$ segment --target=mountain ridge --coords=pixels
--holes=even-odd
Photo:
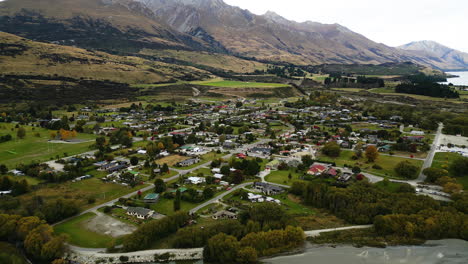
[[[414,41],[407,44],[402,45],[398,47],[400,49],[417,53],[423,56],[433,57],[441,59],[439,60],[453,69],[458,70],[468,69],[468,53],[462,52],[446,46],[434,41],[430,40],[424,40],[422,41]]]

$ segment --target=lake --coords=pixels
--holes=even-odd
[[[447,74],[459,76],[461,77],[457,78],[452,78],[446,79],[449,81],[445,84],[451,83],[455,85],[461,85],[468,86],[468,71],[464,71],[466,72],[446,72]]]
[[[357,248],[350,246],[337,246],[337,248],[308,244],[304,253],[296,255],[287,256],[283,256],[265,260],[262,262],[270,264],[287,264],[291,263],[298,264],[307,264],[311,263],[318,264],[339,264],[343,263],[350,264],[364,264],[368,263],[377,264],[398,264],[402,263],[421,264],[464,264],[468,263],[468,242],[463,240],[449,239],[451,240],[427,241],[424,245],[418,246],[401,246],[382,248],[371,248],[365,247],[361,248]]]

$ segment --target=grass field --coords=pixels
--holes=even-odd
[[[179,162],[189,159],[189,157],[178,155],[172,155],[170,156],[169,156],[156,160],[156,164],[157,164],[161,165],[166,164],[169,166],[173,166]]]
[[[92,218],[97,215],[94,213],[86,213],[86,214],[79,216],[68,221],[60,224],[54,227],[55,232],[58,234],[67,234],[69,237],[69,242],[74,245],[82,247],[95,248],[105,248],[109,246],[113,242],[114,238],[110,236],[101,234],[88,230],[85,226],[84,222]]]
[[[282,171],[273,171],[267,176],[266,176],[265,180],[269,182],[287,185],[291,186],[293,182],[298,180],[301,175],[300,173],[296,173],[295,171],[291,169],[292,170]],[[289,180],[288,175],[291,174],[292,178],[293,179]]]
[[[8,142],[0,143],[0,162],[11,169],[21,163],[28,163],[34,161],[42,162],[55,159],[57,155],[63,157],[65,153],[69,156],[85,152],[90,150],[89,148],[94,142],[95,135],[85,134],[79,134],[77,138],[85,141],[86,142],[76,144],[58,143],[49,143],[50,134],[52,131],[42,128],[27,126],[22,126],[26,131],[26,137],[23,139],[17,139],[15,125],[13,124],[3,123],[5,124],[0,125],[0,135],[10,134],[14,139]]]
[[[445,169],[447,170],[451,162],[458,158],[463,157],[457,153],[439,152],[435,154],[434,159],[432,165],[432,167]],[[457,178],[458,183],[462,184],[465,190],[468,190],[468,176],[464,176],[466,177],[455,177],[456,180]],[[453,177],[456,175],[449,175]]]
[[[60,184],[50,184],[39,189],[22,196],[26,198],[33,196],[40,196],[47,200],[47,199],[66,198],[71,198],[76,200],[81,210],[84,210],[94,206],[117,198],[131,192],[136,191],[144,187],[144,185],[132,188],[113,183],[105,183],[96,178],[89,179],[77,182],[68,182]],[[95,198],[95,203],[91,204],[87,203],[89,198]]]
[[[380,155],[375,163],[368,163],[362,158],[358,160],[352,160],[351,156],[352,158],[354,151],[342,150],[339,158],[332,158],[322,155],[319,158],[320,160],[330,162],[335,162],[337,166],[343,167],[346,163],[348,166],[352,166],[356,165],[360,167],[363,171],[368,172],[374,174],[378,176],[395,178],[399,178],[394,169],[397,164],[402,161],[408,161],[417,166],[421,168],[424,161],[403,158],[391,156]],[[380,165],[383,168],[380,170],[372,168],[374,164]]]
[[[212,80],[214,81],[209,81],[191,82],[194,84],[217,87],[236,88],[275,88],[284,87],[288,87],[290,86],[286,84],[272,83],[250,82],[233,81],[217,80]]]

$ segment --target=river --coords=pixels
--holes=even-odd
[[[449,81],[444,84],[446,84],[451,83],[455,85],[459,85],[468,86],[468,71],[463,71],[465,72],[445,72],[448,74],[452,75],[461,76],[457,78],[452,78],[446,79]]]
[[[264,260],[264,263],[273,264],[287,264],[291,263],[298,264],[339,264],[343,263],[350,264],[385,264],[398,264],[402,263],[415,264],[464,264],[468,263],[468,241],[452,239],[450,240],[428,241],[424,245],[418,246],[402,246],[382,248],[371,248],[365,247],[361,248],[357,248],[350,246],[337,246],[337,248],[308,244],[304,253],[296,255],[278,257],[270,259]]]

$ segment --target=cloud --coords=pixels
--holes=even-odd
[[[324,23],[339,23],[373,40],[391,46],[396,46],[419,40],[433,40],[450,47],[468,52],[468,34],[464,34],[468,28],[468,1],[452,0],[331,0],[322,1],[301,0],[223,0],[228,4],[247,9],[256,14],[263,14],[268,10],[273,11],[291,20],[302,22],[307,20]]]

